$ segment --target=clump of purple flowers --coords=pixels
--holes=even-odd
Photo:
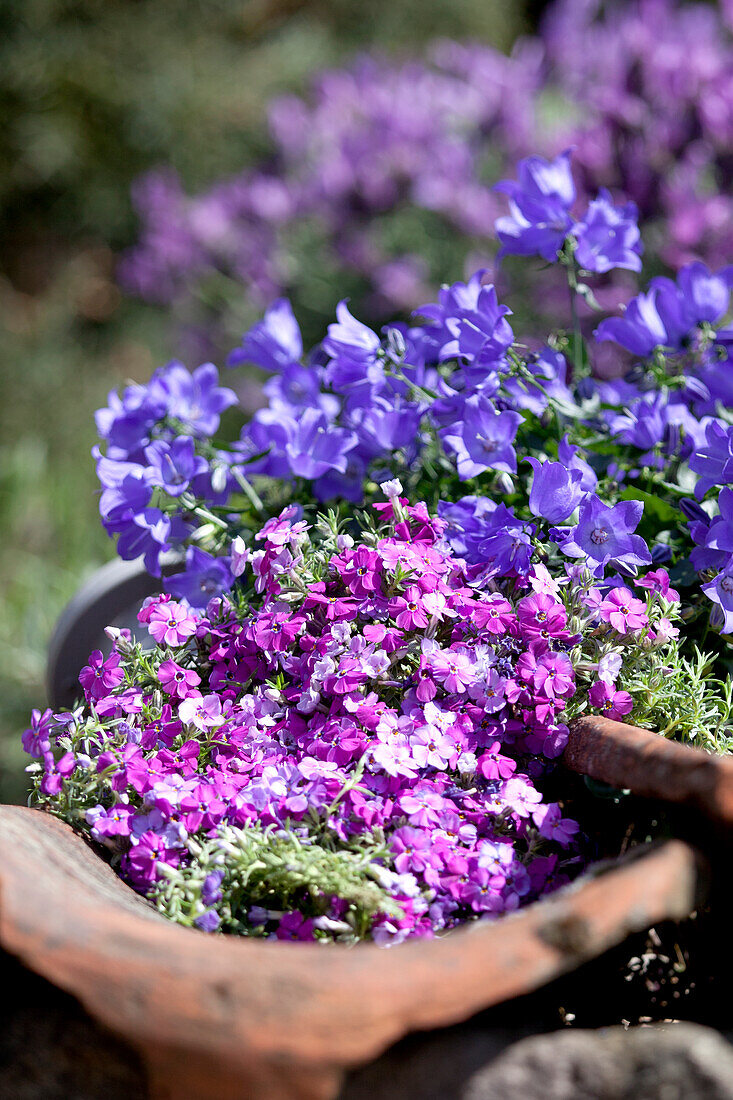
[[[271,148],[266,162],[191,197],[171,170],[140,179],[134,196],[142,221],[141,242],[122,260],[121,281],[130,291],[150,300],[177,304],[182,319],[231,333],[241,327],[241,295],[257,309],[284,293],[323,316],[348,285],[362,314],[377,320],[413,307],[452,274],[488,263],[493,253],[493,225],[503,206],[489,184],[535,150],[552,160],[562,148],[574,147],[581,201],[594,197],[584,219],[584,244],[577,255],[584,268],[602,272],[594,247],[611,237],[626,266],[638,265],[630,203],[642,213],[648,254],[658,271],[660,261],[673,267],[699,260],[714,268],[727,262],[733,250],[733,204],[729,184],[733,105],[731,21],[723,7],[677,0],[627,0],[603,8],[599,0],[554,0],[537,38],[520,40],[509,58],[482,44],[435,43],[427,61],[388,62],[369,58],[319,76],[308,96],[278,98],[269,107]],[[547,228],[547,249],[566,219],[567,180]],[[309,273],[316,268],[325,289],[318,300]],[[206,300],[197,315],[193,302]]]
[[[354,538],[331,513],[311,529],[292,505],[266,523],[237,565],[238,577],[227,594],[199,608],[165,594],[147,600],[137,616],[155,644],[151,650],[117,630],[112,655],[93,654],[80,676],[85,704],[69,714],[35,713],[23,745],[41,763],[34,765],[38,800],[106,847],[119,874],[174,920],[203,929],[291,940],[370,939],[384,945],[443,932],[466,920],[491,919],[562,885],[584,862],[578,822],[542,793],[546,772],[562,751],[579,689],[598,712],[620,718],[633,708],[632,696],[617,685],[622,667],[649,663],[649,655],[668,647],[673,631],[663,627],[677,600],[663,571],[646,575],[642,600],[623,586],[608,590],[570,564],[558,583],[535,556],[524,571],[510,570],[499,585],[486,572],[478,579],[449,542],[447,522],[399,496],[398,485],[386,484],[389,499],[375,506],[377,517]]]

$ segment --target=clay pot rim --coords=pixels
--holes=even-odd
[[[295,1066],[308,1099],[333,1096],[344,1068],[366,1062],[408,1032],[458,1023],[484,1008],[532,990],[660,920],[685,918],[697,905],[708,874],[704,860],[685,841],[673,840],[635,850],[634,856],[597,864],[568,887],[492,922],[471,922],[436,940],[411,940],[385,951],[370,943],[344,948],[199,934],[168,921],[129,888],[72,828],[49,814],[21,807],[0,807],[0,945],[30,968],[77,998],[96,1019],[135,1046],[151,1067],[165,1065],[164,1077],[182,1062],[226,1066],[245,1094],[289,1099]],[[596,717],[574,723],[564,761],[571,768],[610,783],[680,804],[703,805],[720,821],[730,822],[725,798],[733,761],[722,761],[650,733]],[[189,1083],[188,1096],[207,1096]]]

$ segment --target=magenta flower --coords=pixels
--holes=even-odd
[[[191,725],[202,731],[210,730],[222,724],[225,720],[222,711],[222,701],[218,695],[210,695],[203,697],[198,694],[190,695],[181,702],[178,711],[179,718],[184,725]]]
[[[649,622],[645,603],[635,598],[627,588],[617,587],[612,590],[600,604],[599,611],[603,621],[607,622],[620,634],[632,633],[643,629]]]
[[[531,784],[526,776],[513,776],[507,782],[502,793],[502,797],[514,813],[523,818],[527,818],[534,812],[541,801],[541,795]]]
[[[563,817],[559,804],[551,803],[540,807],[532,813],[533,820],[539,829],[540,835],[546,839],[554,841],[565,847],[569,845],[579,830],[579,823],[571,819]]]
[[[508,779],[516,770],[517,765],[514,760],[507,756],[502,755],[500,751],[501,745],[497,740],[478,758],[477,771],[488,780],[501,779]]]
[[[589,702],[593,708],[600,711],[606,716],[613,719],[619,719],[633,711],[633,698],[627,691],[616,690],[615,685],[604,680],[598,680],[591,687],[589,691]]]
[[[32,710],[30,727],[22,733],[22,743],[24,751],[36,759],[42,758],[43,752],[50,750],[50,732],[53,726],[53,711],[49,707],[42,712],[37,709]]]
[[[441,811],[445,808],[446,801],[431,783],[420,782],[413,788],[400,796],[396,804],[408,817],[411,824],[423,828],[434,826],[438,823]]]
[[[517,662],[516,669],[518,676],[530,685],[535,693],[551,701],[558,697],[572,695],[574,691],[574,671],[567,654],[550,651],[543,642],[533,641],[526,652],[522,654]]]
[[[174,866],[178,864],[180,856],[178,852],[168,847],[164,838],[151,831],[142,834],[138,841],[123,858],[123,865],[131,880],[137,885],[143,886],[152,884],[157,875],[157,865],[159,861]]]
[[[466,654],[451,650],[437,652],[430,658],[430,666],[435,679],[442,683],[446,691],[462,693],[475,681],[475,671],[470,657]]]
[[[636,579],[634,583],[638,586],[660,594],[670,603],[678,603],[680,599],[679,593],[675,589],[671,588],[669,575],[666,570],[662,569],[650,571],[643,576]]]
[[[98,700],[109,694],[125,680],[124,672],[120,667],[119,656],[115,653],[106,659],[101,651],[97,650],[90,655],[89,662],[81,671],[79,675],[79,682],[84,689],[88,699]]]
[[[411,630],[417,628],[423,628],[427,626],[429,617],[423,604],[423,595],[421,589],[415,585],[409,585],[406,589],[403,596],[397,597],[390,602],[390,612],[395,621],[397,627],[402,630]]]
[[[434,845],[429,831],[408,826],[395,830],[392,836],[391,845],[392,849],[395,854],[394,865],[398,872],[403,873],[409,871],[424,871],[427,867],[435,865]]]
[[[517,614],[523,633],[530,638],[537,637],[546,639],[554,637],[567,637],[567,613],[564,606],[545,593],[538,592],[523,598],[517,605]]]
[[[438,770],[444,770],[457,752],[455,741],[447,734],[431,726],[425,726],[414,733],[410,738],[410,747],[412,758],[420,768],[434,768]]]
[[[277,939],[295,941],[313,941],[315,937],[313,920],[305,918],[300,912],[294,911],[283,914],[276,932]]]
[[[156,642],[174,647],[181,646],[196,633],[197,621],[193,614],[181,604],[171,600],[151,607],[148,613],[148,629]]]
[[[201,681],[199,674],[194,669],[185,669],[174,661],[169,659],[161,663],[158,670],[158,679],[164,692],[178,699],[184,699],[195,692]]]

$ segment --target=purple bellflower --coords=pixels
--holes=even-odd
[[[197,547],[188,547],[186,554],[186,562],[184,571],[165,578],[164,585],[165,590],[180,599],[185,599],[192,608],[205,608],[211,599],[229,590],[234,581],[226,559],[213,556]]]
[[[702,585],[702,589],[713,603],[717,604],[723,617],[721,631],[726,634],[733,632],[733,557],[714,579]]]
[[[605,504],[593,493],[580,507],[578,525],[570,530],[560,545],[562,552],[568,556],[576,558],[585,557],[593,576],[603,577],[606,564],[614,567],[625,566],[633,570],[640,566],[650,564],[652,559],[644,539],[634,533],[642,517],[643,503],[635,500],[623,501],[611,506]]]
[[[570,209],[575,199],[575,189],[570,168],[570,152],[566,151],[551,162],[537,155],[518,162],[518,181],[504,180],[495,185],[494,189],[508,195],[510,202],[510,214],[497,219],[495,226],[502,248],[499,254],[538,255],[550,262],[555,261],[573,224]]]
[[[267,310],[263,318],[244,334],[241,347],[234,349],[227,358],[227,365],[231,367],[246,363],[253,363],[268,371],[276,372],[300,361],[303,354],[303,344],[299,326],[295,318],[289,300],[280,297]]]
[[[597,198],[590,203],[583,219],[574,225],[573,234],[576,240],[575,258],[580,267],[588,271],[603,274],[615,268],[624,268],[636,271],[642,270],[640,255],[643,249],[637,222],[638,214],[636,205],[632,202],[619,206],[615,206],[608,191],[602,188]]]
[[[525,461],[531,464],[534,474],[529,499],[529,508],[533,515],[544,518],[552,524],[560,523],[573,513],[580,503],[585,494],[582,471],[578,469],[569,469],[561,462],[542,462],[529,456]]]
[[[464,480],[474,477],[488,469],[492,469],[514,474],[517,469],[516,453],[513,445],[519,425],[524,419],[519,413],[511,411],[498,412],[492,403],[480,394],[474,394],[464,403],[462,419],[443,431],[443,440],[456,453],[459,479]]]
[[[168,443],[158,439],[145,449],[145,456],[149,465],[149,470],[152,483],[163,488],[170,496],[177,497],[186,491],[191,480],[197,475],[205,472],[208,468],[205,458],[195,455],[195,446],[193,438],[189,436],[180,436]]]

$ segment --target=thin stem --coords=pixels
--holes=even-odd
[[[574,257],[571,256],[566,265],[573,330],[573,362],[575,381],[579,381],[583,371],[582,346],[582,339],[579,316],[577,306],[578,285],[577,280],[577,269]]]
[[[237,482],[256,510],[261,513],[265,511],[263,503],[261,499],[252,486],[237,467],[231,467],[231,472]]]

